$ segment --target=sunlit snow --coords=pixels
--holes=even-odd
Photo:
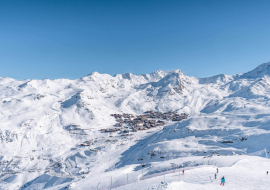
[[[21,189],[25,190],[48,189],[54,190],[59,189],[168,189],[269,189],[270,183],[269,176],[265,173],[270,170],[270,162],[267,158],[270,147],[270,63],[266,63],[247,73],[235,75],[220,75],[201,79],[184,75],[180,70],[168,71],[157,71],[151,74],[135,75],[129,73],[112,76],[95,72],[85,77],[75,80],[62,79],[52,80],[17,80],[9,78],[0,78],[0,138],[1,142],[0,155],[0,189]],[[134,132],[130,129],[130,136],[121,136],[122,132],[106,133],[99,131],[105,128],[113,128],[116,122],[110,114],[119,113],[141,114],[150,110],[162,112],[172,111],[189,114],[189,118],[179,122],[166,121],[166,126],[161,126],[143,131]],[[223,175],[226,180],[225,186],[220,186],[220,179]],[[217,168],[219,168],[217,179],[213,179]],[[87,142],[91,142],[91,146],[79,146]],[[148,154],[155,151],[155,155]],[[185,174],[181,174],[184,168]]]

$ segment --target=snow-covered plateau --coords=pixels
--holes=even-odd
[[[143,189],[153,190],[160,189],[270,189],[270,177],[266,173],[270,168],[270,160],[267,159],[270,146],[270,63],[266,63],[247,73],[234,75],[221,75],[205,78],[188,77],[179,70],[167,71],[157,71],[150,74],[134,75],[130,73],[111,75],[94,72],[87,76],[76,80],[61,79],[53,80],[17,80],[10,78],[0,78],[0,189],[7,190],[30,190],[46,189],[50,190],[79,189],[114,189],[118,190]],[[178,114],[186,113],[189,117],[178,122],[166,118],[162,119],[166,124],[135,132],[130,125],[126,124],[116,127],[117,120],[110,114],[131,114],[135,116],[141,115],[148,111],[153,111],[163,113],[171,111]],[[226,179],[225,186],[220,186],[220,180],[223,175]],[[119,127],[119,131],[107,132],[100,129],[115,129]]]

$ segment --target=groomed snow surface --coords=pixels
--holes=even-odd
[[[124,169],[122,171],[123,175],[120,177],[114,173],[108,173],[108,175],[112,175],[112,189],[119,190],[124,190],[128,189],[132,190],[143,189],[151,190],[162,189],[171,189],[169,190],[178,189],[195,189],[193,190],[208,189],[268,189],[270,184],[269,176],[266,173],[266,169],[270,168],[270,162],[268,159],[252,156],[219,156],[221,157],[216,157],[206,160],[217,165],[226,165],[228,166],[218,167],[219,171],[220,172],[216,173],[216,166],[212,165],[206,165],[171,170],[164,172],[159,172],[151,175],[146,179],[141,178],[136,181],[127,180],[127,176]],[[101,189],[110,189],[110,176],[99,184],[99,177],[92,177],[83,182],[75,183],[71,186],[75,189],[97,189],[98,183],[100,188]],[[224,175],[226,181],[224,186],[220,186],[221,179]],[[122,185],[116,188],[114,184],[120,181],[119,178],[121,178]],[[86,182],[93,180],[98,182],[97,184]],[[156,164],[156,167],[160,166],[165,164]],[[106,187],[102,186],[102,183],[106,183]],[[129,178],[133,172],[129,172]],[[196,160],[196,158],[189,158],[192,160]],[[183,169],[185,170],[184,175],[182,173]],[[217,179],[215,179],[215,174],[217,174]],[[164,173],[165,175],[165,184],[164,181]],[[94,184],[97,186],[89,186]]]
[[[211,189],[247,189],[245,190],[252,189],[269,189],[270,182],[269,177],[266,173],[266,169],[268,169],[270,165],[269,160],[264,159],[256,157],[245,157],[232,166],[230,167],[223,167],[219,168],[219,172],[215,181],[213,174],[213,168],[210,167],[201,169],[196,169],[188,171],[182,181],[178,182],[173,182],[169,184],[167,189]],[[220,185],[220,178],[224,176],[226,181],[224,187]],[[206,176],[211,176],[213,182],[210,182],[209,178]],[[226,160],[226,158],[222,158],[222,159]]]
[[[22,190],[97,189],[202,189],[270,189],[270,179],[266,172],[270,170],[270,163],[267,158],[270,147],[270,63],[266,63],[247,73],[235,75],[220,75],[201,79],[185,76],[180,70],[168,71],[157,71],[151,74],[139,75],[133,75],[129,73],[112,76],[95,72],[85,77],[75,80],[60,79],[54,80],[25,80],[21,81],[9,78],[0,78],[0,189],[11,190],[18,189]],[[107,128],[115,128],[116,120],[109,115],[116,113],[120,114],[127,113],[138,115],[150,110],[162,112],[172,111],[189,114],[189,118],[179,122],[165,121],[166,125],[142,131],[135,132],[128,126],[123,126],[130,131],[128,137],[121,132],[107,133],[100,130]],[[226,181],[225,186],[220,186],[220,180],[223,175]],[[91,146],[79,146],[83,143],[89,143]],[[218,167],[217,179],[213,179]],[[185,174],[181,174],[184,168]]]

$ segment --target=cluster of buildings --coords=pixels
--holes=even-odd
[[[174,111],[164,112],[165,113],[153,111],[148,111],[144,113],[146,114],[145,115],[149,118],[161,119],[166,120],[176,121],[180,121],[184,119],[187,119],[188,118],[188,114],[184,113],[178,114]]]
[[[139,130],[145,130],[155,127],[160,126],[164,126],[165,124],[165,122],[160,120],[156,121],[157,120],[151,120],[146,119],[142,120],[138,120],[138,122],[136,122],[136,121],[131,124],[131,126],[134,132],[137,132]]]
[[[107,129],[101,129],[101,131],[106,132],[112,132],[123,131],[119,128],[109,128]]]
[[[165,113],[153,111],[148,111],[141,115],[136,115],[124,113],[125,114],[111,114],[116,120],[117,122],[115,126],[118,127],[122,127],[123,125],[127,125],[131,126],[134,132],[136,132],[139,130],[146,130],[155,127],[160,126],[164,126],[165,124],[166,123],[162,120],[180,121],[188,118],[188,115],[184,113],[180,114],[178,114],[175,112],[170,111]]]

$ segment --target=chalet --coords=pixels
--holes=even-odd
[[[69,130],[81,130],[82,129],[80,125],[77,125],[73,124],[69,126],[66,128]]]
[[[121,131],[121,129],[119,128],[115,128],[111,129],[101,129],[101,131],[106,132],[114,132]]]
[[[93,143],[83,143],[81,144],[79,145],[81,146],[89,146]]]
[[[129,133],[129,130],[126,129],[122,132],[125,133]]]
[[[116,127],[120,127],[124,125],[121,123],[116,123]]]
[[[183,119],[180,117],[176,117],[172,118],[172,121],[181,121]]]

